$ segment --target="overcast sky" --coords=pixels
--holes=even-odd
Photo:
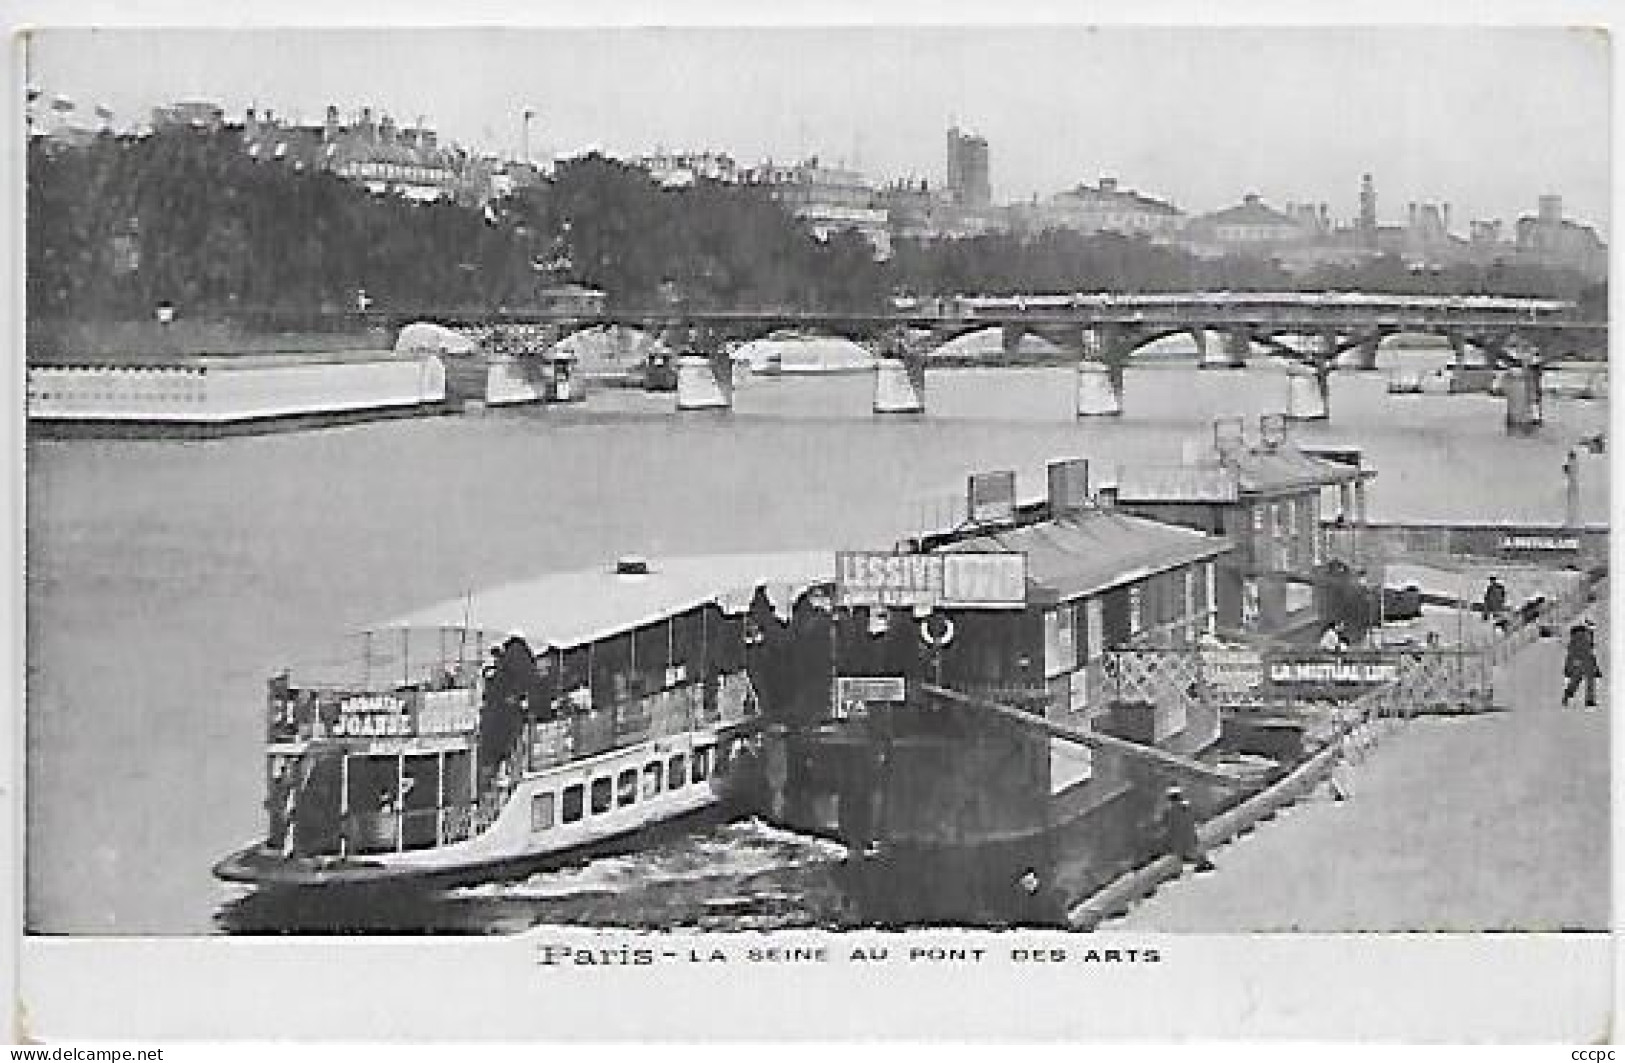
[[[315,121],[330,101],[347,113],[367,104],[407,121],[422,115],[447,138],[479,148],[518,152],[525,107],[536,109],[530,142],[535,156],[596,145],[619,155],[666,147],[720,149],[746,162],[813,154],[858,165],[875,177],[944,177],[944,129],[953,118],[989,138],[995,199],[1040,197],[1102,174],[1196,212],[1227,206],[1251,190],[1272,203],[1325,200],[1339,219],[1355,214],[1360,174],[1375,174],[1383,222],[1402,222],[1409,200],[1450,202],[1454,227],[1465,232],[1467,219],[1533,214],[1539,194],[1561,193],[1569,215],[1607,230],[1609,202],[1609,47],[1599,32],[1545,28],[1331,28],[991,27],[748,28],[744,29],[317,30],[311,31],[51,30],[32,38],[28,79],[48,94],[67,94],[87,113],[100,101],[131,122],[158,103],[181,98],[214,99],[236,117],[250,104]]]

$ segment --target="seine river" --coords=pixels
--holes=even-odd
[[[1122,418],[1080,421],[1072,415],[1072,373],[1067,369],[938,371],[929,377],[928,416],[888,420],[871,415],[869,377],[751,379],[740,388],[732,414],[674,414],[672,395],[603,390],[582,406],[526,409],[202,442],[30,441],[27,450],[27,923],[45,933],[156,934],[276,929],[287,913],[268,913],[209,875],[213,860],[257,836],[261,823],[263,678],[285,661],[307,658],[367,622],[494,582],[607,562],[616,555],[889,545],[929,498],[954,491],[970,469],[1017,468],[1025,495],[1041,492],[1046,459],[1081,455],[1106,477],[1120,461],[1179,461],[1185,442],[1210,438],[1212,418],[1283,410],[1287,383],[1277,367],[1241,370],[1130,369]],[[653,851],[537,876],[525,883],[458,891],[410,919],[412,926],[501,932],[545,921],[747,926],[807,923],[840,909],[829,874],[838,856],[828,846],[747,821],[675,839]],[[1369,495],[1373,519],[1561,521],[1566,448],[1607,426],[1607,403],[1547,400],[1547,426],[1534,438],[1508,438],[1499,398],[1386,395],[1381,373],[1334,375],[1331,422],[1295,430],[1305,439],[1360,444],[1380,474]],[[1598,475],[1587,510],[1606,514],[1606,485]],[[1406,364],[1438,362],[1439,352],[1415,352]]]

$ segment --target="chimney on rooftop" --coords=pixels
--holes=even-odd
[[[1244,420],[1239,417],[1228,417],[1214,420],[1214,449],[1218,453],[1221,463],[1232,463],[1245,452],[1246,446]]]
[[[1275,452],[1285,443],[1287,436],[1287,423],[1283,414],[1266,414],[1260,416],[1260,442],[1266,451]]]
[[[1049,517],[1053,520],[1087,507],[1090,503],[1089,488],[1089,464],[1087,459],[1064,459],[1048,463],[1047,469],[1047,488]]]

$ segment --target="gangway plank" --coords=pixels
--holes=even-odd
[[[925,693],[951,703],[986,711],[1061,740],[1139,759],[1158,769],[1177,776],[1182,776],[1237,789],[1249,788],[1252,784],[1248,780],[1214,768],[1197,760],[1107,734],[1080,730],[1055,723],[1042,717],[996,701],[970,695],[933,684],[921,684]]]

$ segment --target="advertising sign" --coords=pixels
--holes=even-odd
[[[1545,534],[1507,534],[1501,538],[1499,548],[1504,553],[1560,554],[1578,552],[1581,540],[1576,536]]]
[[[840,552],[836,559],[836,594],[838,607],[961,608],[1022,608],[1026,600],[1026,555],[1021,553],[971,553],[901,554],[878,552]]]
[[[836,593],[838,607],[874,606],[929,607],[941,600],[943,589],[942,555],[871,552],[840,552],[836,560]]]
[[[388,694],[349,697],[341,703],[339,715],[333,727],[333,736],[343,738],[381,738],[405,736],[411,734],[411,719],[406,713],[407,703],[400,697]]]
[[[1264,686],[1265,674],[1263,659],[1258,651],[1246,648],[1204,648],[1201,652],[1203,676],[1210,688],[1221,698],[1257,696]]]
[[[418,733],[424,735],[472,732],[478,724],[478,713],[472,689],[454,689],[452,690],[422,692],[417,703],[416,724]]]
[[[940,604],[949,607],[976,608],[1022,608],[1026,600],[1027,558],[1025,553],[958,553],[941,555],[944,561],[943,595]]]
[[[1399,662],[1391,657],[1361,656],[1327,653],[1270,659],[1266,670],[1269,682],[1277,691],[1332,697],[1354,697],[1373,687],[1395,682],[1399,677]]]
[[[837,696],[843,704],[851,702],[873,702],[900,703],[906,700],[906,686],[904,678],[899,676],[880,677],[837,677]]]

